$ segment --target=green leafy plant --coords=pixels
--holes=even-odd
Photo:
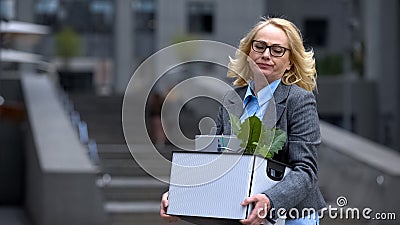
[[[344,59],[343,55],[339,54],[332,54],[324,57],[320,58],[316,61],[316,68],[318,72],[318,74],[323,75],[335,75],[342,74],[343,72]]]
[[[241,147],[245,149],[245,153],[257,154],[265,158],[271,158],[280,151],[283,147],[286,141],[286,132],[278,128],[274,128],[268,129],[263,125],[261,120],[256,116],[252,116],[245,119],[242,124],[239,118],[232,114],[230,114],[231,126],[233,132],[241,142]]]
[[[68,67],[70,62],[69,62],[71,58],[80,55],[81,45],[81,39],[78,33],[75,32],[72,28],[66,27],[59,31],[56,35],[55,40],[56,54],[61,57],[64,61],[64,66]]]
[[[184,45],[179,45],[179,47],[175,48],[174,48],[176,52],[178,57],[182,60],[186,60],[189,59],[195,55],[198,51],[199,50],[195,44],[188,44]],[[177,36],[176,34],[172,40],[172,44],[176,44],[188,41],[198,40],[199,39],[196,35],[186,34],[178,34]]]

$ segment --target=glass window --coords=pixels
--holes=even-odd
[[[156,2],[153,0],[136,0],[132,2],[133,18],[133,26],[134,48],[134,56],[136,60],[141,61],[150,56],[155,50],[155,38],[156,12]]]
[[[214,8],[214,4],[211,2],[189,2],[187,6],[188,12],[188,32],[191,33],[204,33],[208,34],[213,32]]]
[[[110,32],[112,27],[113,19],[113,3],[108,0],[96,0],[91,2],[89,6],[90,18],[90,23],[91,29],[95,32]]]
[[[318,46],[323,47],[327,45],[328,20],[324,19],[307,19],[305,22],[305,40],[309,45],[314,46]]]
[[[37,0],[35,6],[35,22],[41,24],[49,25],[57,30],[65,26],[71,27],[75,30],[82,33],[88,33],[110,32],[112,31],[114,7],[112,0]]]
[[[39,0],[36,2],[34,14],[35,14],[35,22],[40,24],[54,26],[57,24],[57,15],[59,8],[59,1],[57,0]]]
[[[0,19],[6,19],[8,20],[15,19],[15,1],[13,0],[0,0]]]
[[[156,8],[154,0],[137,0],[133,2],[132,1],[132,5],[134,13],[134,21],[135,27],[134,27],[136,32],[153,32],[155,28],[155,10]]]

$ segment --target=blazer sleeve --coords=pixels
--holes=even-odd
[[[273,204],[275,210],[283,208],[287,211],[293,208],[306,198],[308,194],[316,190],[318,186],[317,181],[317,148],[321,142],[320,135],[318,114],[317,113],[315,97],[311,92],[305,91],[300,91],[288,96],[286,104],[287,116],[287,144],[288,164],[293,166],[293,170],[280,182],[270,189],[264,192],[269,198]]]
[[[216,121],[216,135],[220,135],[223,134],[224,130],[224,121],[223,117],[224,113],[224,108],[223,106],[219,106],[218,114],[215,123]]]

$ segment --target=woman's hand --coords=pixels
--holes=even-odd
[[[258,91],[267,86],[269,83],[267,79],[262,72],[256,63],[249,57],[247,57],[247,61],[249,65],[250,70],[253,72],[253,78],[255,87],[255,92],[258,93]]]
[[[271,204],[269,198],[264,194],[257,194],[250,197],[245,198],[245,199],[241,204],[242,206],[246,206],[250,204],[254,204],[254,208],[248,218],[240,221],[242,224],[251,225],[259,225],[265,222],[265,217],[266,219],[267,214],[271,207]]]
[[[160,216],[165,220],[170,223],[172,222],[176,222],[181,219],[180,218],[175,216],[173,216],[166,214],[168,205],[168,192],[166,192],[162,195],[162,199],[160,205]]]

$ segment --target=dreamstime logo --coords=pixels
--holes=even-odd
[[[299,209],[293,208],[288,211],[282,208],[276,209],[274,208],[270,209],[272,215],[276,213],[277,217],[284,220],[288,218],[302,218],[317,219],[315,215],[318,215],[318,219],[323,219],[326,215],[331,219],[347,219],[358,220],[362,219],[369,220],[396,220],[396,213],[392,212],[374,212],[371,208],[367,207],[362,209],[357,208],[347,207],[348,201],[346,197],[342,196],[337,198],[336,203],[338,207],[335,207],[329,204],[328,207],[324,208],[317,212],[314,208],[305,208],[300,211]],[[264,208],[258,208],[258,217],[262,218],[266,218],[268,210],[266,205]]]
[[[245,53],[238,52],[236,48],[220,42],[203,40],[196,40],[179,43],[169,46],[157,52],[149,57],[136,69],[129,82],[124,95],[122,111],[122,123],[125,140],[134,159],[148,174],[161,181],[169,183],[169,178],[164,171],[171,168],[172,162],[164,157],[153,144],[148,134],[148,128],[146,124],[146,104],[152,90],[165,74],[180,66],[191,63],[209,63],[227,68],[229,63],[229,57],[242,55],[248,57]],[[172,87],[168,87],[169,91],[162,105],[161,114],[162,126],[169,143],[173,144],[173,148],[177,150],[193,150],[186,146],[194,146],[194,140],[188,139],[183,133],[179,121],[179,115],[185,104],[195,98],[202,97],[211,99],[221,104],[223,95],[233,88],[224,81],[210,76],[199,76],[188,78]],[[217,179],[227,173],[240,159],[241,155],[239,155],[228,163],[222,157],[198,164],[184,165],[174,165],[174,167],[196,177],[192,183],[178,184],[173,185],[196,185],[210,182]],[[234,101],[242,102],[241,98],[236,94]],[[277,112],[271,112],[270,118],[275,118]],[[209,168],[218,168],[211,173]],[[235,71],[238,75],[241,72]],[[274,103],[269,103],[274,107]],[[215,125],[215,121],[211,121]]]
[[[347,205],[348,204],[347,199],[347,198],[343,196],[339,196],[336,201],[336,203],[339,207],[343,207]]]

